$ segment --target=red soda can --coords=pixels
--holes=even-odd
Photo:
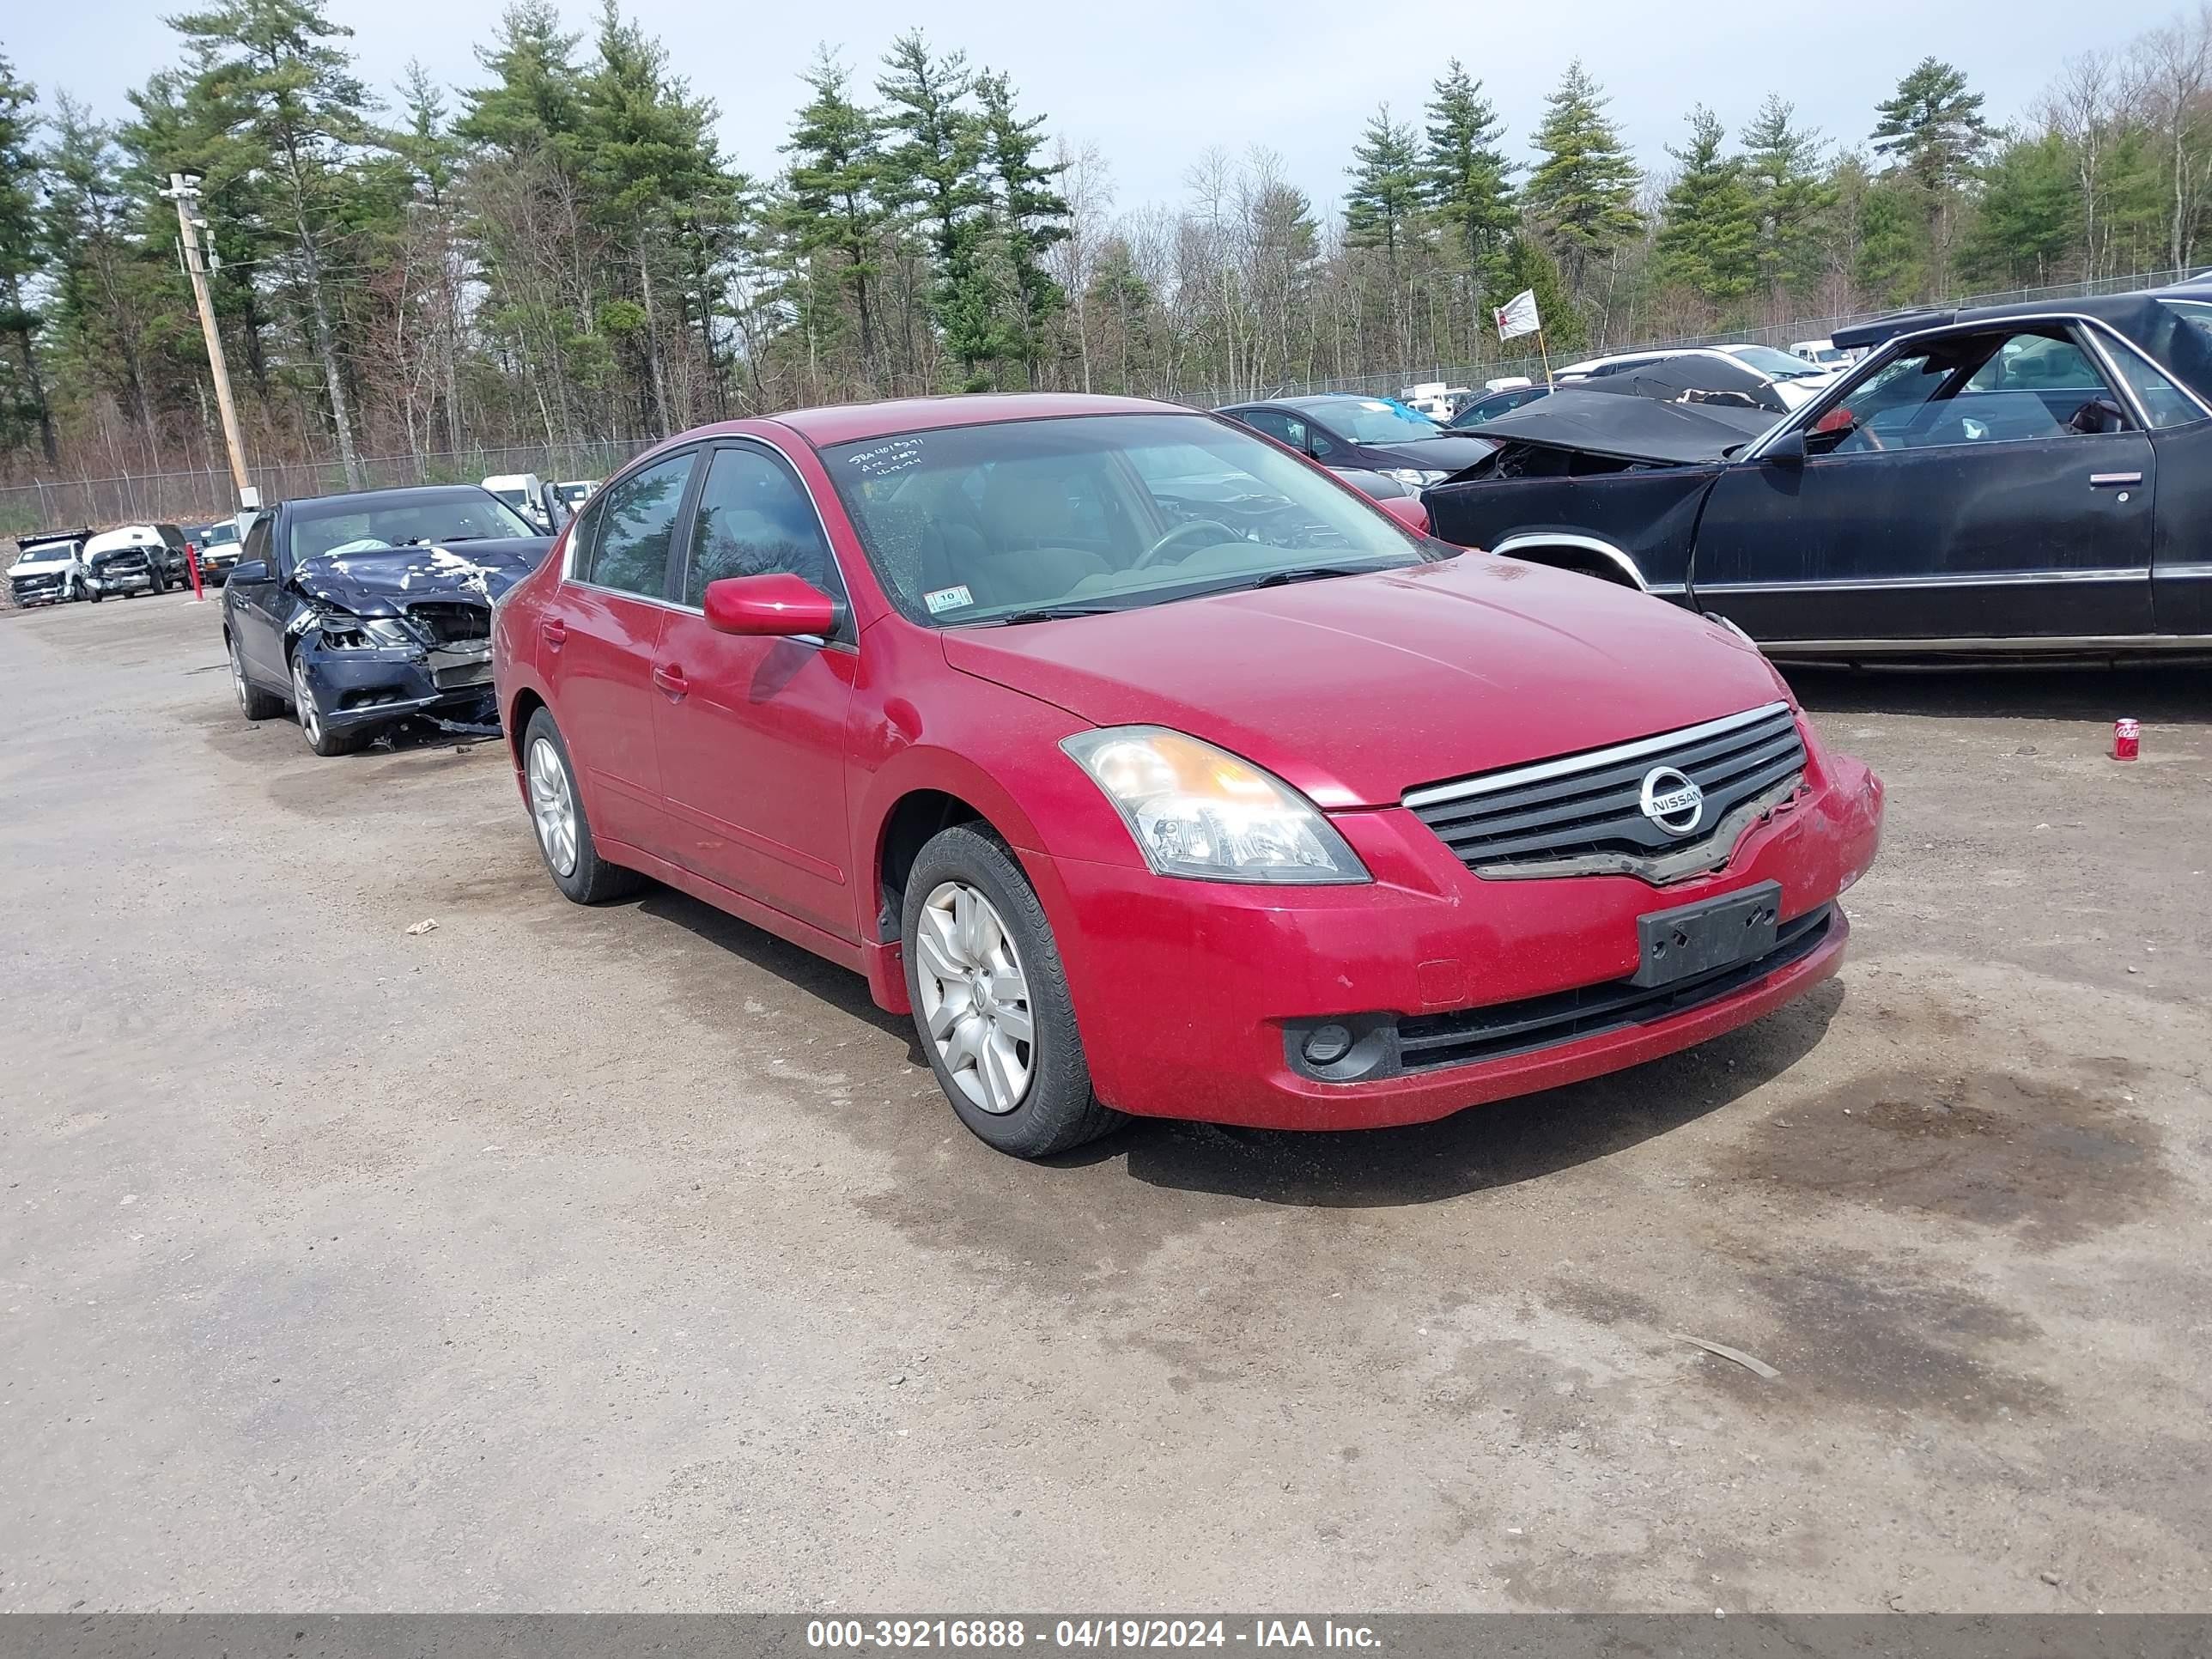
[[[2122,761],[2133,761],[2138,757],[2141,727],[2137,719],[2122,718],[2116,720],[2113,732],[2112,758]]]

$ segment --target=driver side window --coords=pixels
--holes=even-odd
[[[1942,338],[1902,355],[1851,391],[1818,420],[1806,436],[1813,454],[1841,454],[2031,441],[2124,429],[2128,422],[2123,406],[2089,356],[2063,326],[2047,324],[2031,328]]]

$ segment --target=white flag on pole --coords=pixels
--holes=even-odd
[[[1533,289],[1527,289],[1493,313],[1500,341],[1539,331],[1541,324]]]

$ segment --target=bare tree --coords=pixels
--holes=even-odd
[[[1054,162],[1060,170],[1060,191],[1068,206],[1067,236],[1048,250],[1048,269],[1069,297],[1071,319],[1077,345],[1081,391],[1092,391],[1091,332],[1088,301],[1106,215],[1115,198],[1109,164],[1095,143],[1074,146],[1063,136],[1055,144]]]
[[[2170,191],[2169,262],[2176,270],[2187,267],[2203,204],[2204,159],[2200,153],[2209,117],[2208,90],[2212,90],[2212,5],[2201,3],[2197,14],[2150,32],[2138,40],[2130,55],[2141,103],[2150,125],[2160,135]]]

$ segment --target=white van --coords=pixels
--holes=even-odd
[[[549,533],[553,527],[546,523],[543,481],[535,474],[493,475],[482,480],[482,487],[495,495],[525,518],[530,524]]]
[[[1790,349],[1791,354],[1824,368],[1840,369],[1853,361],[1854,355],[1837,346],[1829,338],[1795,342]]]

